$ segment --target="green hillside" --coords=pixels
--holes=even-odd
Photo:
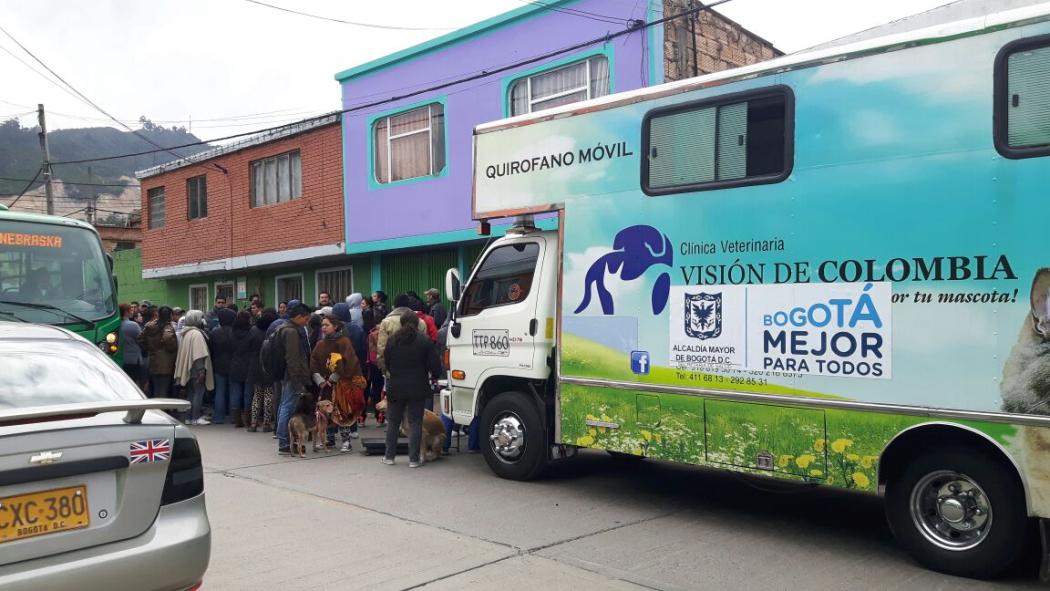
[[[130,132],[107,127],[54,130],[47,134],[52,161],[77,160],[155,150],[155,146]],[[71,185],[75,182],[118,183],[122,177],[133,177],[135,171],[171,161],[176,157],[166,151],[152,154],[90,163],[53,166],[55,178],[64,181],[67,195],[75,197],[106,193],[119,194],[122,188]],[[16,119],[0,123],[0,178],[0,195],[18,194],[27,183],[3,179],[31,179],[40,167],[41,159],[37,127],[21,127]],[[197,137],[179,127],[165,128],[144,120],[142,128],[137,132],[163,147],[175,146],[201,141]],[[175,150],[182,157],[210,148],[208,144]]]

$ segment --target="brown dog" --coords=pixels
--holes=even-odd
[[[326,453],[330,451],[327,444],[327,429],[334,407],[332,400],[321,400],[316,404],[314,430],[314,451],[322,450]]]
[[[306,442],[312,427],[309,423],[309,416],[302,414],[295,414],[289,420],[288,426],[289,432],[291,454],[294,456],[298,453],[299,457],[305,458]]]
[[[446,437],[445,427],[439,416],[430,409],[424,409],[421,445],[421,462],[431,461],[440,457]],[[408,421],[407,416],[403,416],[400,427],[401,436],[408,436]],[[378,412],[387,412],[387,400],[383,399],[374,405]]]

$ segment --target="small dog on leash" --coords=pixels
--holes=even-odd
[[[422,462],[431,461],[440,457],[446,437],[445,427],[439,416],[430,409],[425,409],[422,423],[421,458]],[[408,436],[408,422],[407,415],[402,417],[400,428],[401,436]],[[385,413],[387,409],[387,400],[383,399],[375,405],[376,410]]]
[[[316,405],[314,425],[314,451],[322,450],[327,453],[331,451],[327,444],[327,430],[334,408],[334,403],[330,400],[321,399]]]

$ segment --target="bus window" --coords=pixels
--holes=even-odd
[[[1016,41],[1003,48],[996,62],[996,144],[1000,152],[1007,157],[1020,158],[1050,154],[1050,35],[1036,38]]]
[[[741,93],[715,99],[658,109],[648,114],[643,121],[643,146],[646,157],[642,159],[642,188],[649,196],[774,182],[786,179],[791,169],[793,138],[793,107],[790,91],[784,87],[756,92]]]

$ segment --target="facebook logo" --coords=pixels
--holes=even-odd
[[[633,373],[641,375],[648,375],[650,372],[650,357],[647,351],[631,351],[631,369]]]

